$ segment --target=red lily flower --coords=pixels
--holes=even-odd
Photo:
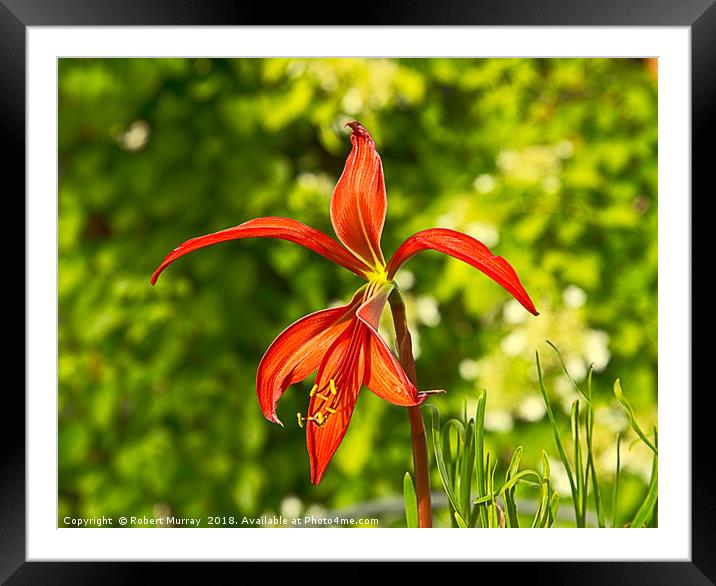
[[[203,247],[225,241],[253,237],[278,238],[301,244],[353,272],[367,281],[345,306],[315,312],[295,322],[277,337],[263,356],[257,371],[257,395],[262,412],[268,420],[282,425],[276,414],[277,403],[287,388],[317,371],[306,416],[297,415],[299,425],[306,428],[312,483],[319,483],[331,458],[345,435],[360,389],[364,385],[378,396],[396,405],[413,406],[422,402],[428,394],[418,392],[377,330],[380,316],[392,289],[394,274],[408,259],[422,250],[431,249],[453,256],[476,267],[506,289],[530,312],[537,316],[537,311],[514,270],[503,258],[494,255],[478,240],[457,231],[438,228],[421,231],[407,239],[386,263],[380,245],[387,205],[382,163],[369,132],[357,122],[350,122],[352,150],[330,201],[331,222],[340,243],[320,231],[289,218],[267,217],[254,219],[232,228],[186,241],[170,252],[152,276],[152,285],[167,266],[183,255]]]

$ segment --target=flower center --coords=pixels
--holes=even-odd
[[[327,421],[330,416],[336,412],[338,401],[338,390],[335,383],[335,379],[331,378],[328,385],[325,385],[321,388],[315,383],[309,394],[310,398],[315,396],[323,402],[317,411],[311,416],[303,417],[300,412],[297,415],[298,425],[303,429],[303,422],[310,421],[316,425],[321,426]]]

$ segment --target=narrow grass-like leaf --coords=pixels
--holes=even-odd
[[[576,498],[574,503],[577,527],[585,527],[585,510],[586,498],[584,482],[583,462],[580,437],[579,414],[579,400],[575,400],[572,404],[570,416],[570,422],[575,464],[576,492]]]
[[[456,511],[454,513],[454,517],[457,523],[459,528],[468,528],[468,527],[465,521],[460,514]]]
[[[461,472],[461,463],[464,462],[465,440],[466,442],[465,428],[462,422],[454,418],[449,420],[442,426],[441,433],[443,454],[446,470],[448,470],[449,477],[453,492],[457,499],[458,504],[461,503],[460,494]],[[455,454],[452,458],[452,446],[451,433],[452,429],[456,431]],[[460,506],[456,508],[464,518],[465,514],[465,510]]]
[[[645,499],[638,510],[630,526],[638,528],[646,526],[650,520],[654,513],[658,497],[658,456],[655,454],[653,458],[652,471],[648,491]]]
[[[594,411],[591,403],[587,403],[585,407],[586,440],[587,458],[587,462],[585,472],[585,499],[583,503],[583,510],[586,511],[586,496],[588,492],[590,477],[598,526],[602,528],[606,527],[601,501],[601,497],[600,488],[598,480],[593,449],[593,439]],[[592,390],[593,366],[590,366],[587,378],[587,395],[591,400],[592,394]]]
[[[617,399],[624,409],[628,417],[630,426],[641,439],[654,453],[658,455],[658,448],[652,443],[641,429],[636,420],[634,412],[631,405],[624,395],[620,383],[620,379],[616,379],[613,389]]]
[[[591,399],[579,386],[571,375],[566,367],[565,362],[561,353],[553,343],[548,340],[546,342],[550,345],[555,352],[558,358],[564,372],[572,384],[574,388],[579,394],[583,396],[585,400],[589,403],[591,403]]]
[[[474,430],[475,424],[474,420],[470,419],[465,428],[465,437],[464,452],[461,461],[459,496],[460,503],[462,507],[462,515],[471,526],[475,520],[472,518],[471,495],[471,489],[473,474],[473,470],[475,463],[475,443],[471,440],[474,436]]]
[[[547,392],[544,384],[541,366],[538,352],[535,352],[538,375],[538,381],[540,390],[543,398],[550,423],[551,424],[556,445],[562,462],[565,468],[570,486],[573,500],[576,500],[576,488],[571,467],[566,455],[566,453],[560,438],[559,431]]]
[[[526,469],[521,471],[514,476],[499,489],[488,495],[475,499],[473,504],[480,504],[492,501],[493,500],[502,493],[514,488],[519,484],[527,484],[523,479],[529,476],[535,476],[539,481],[538,483],[528,483],[532,486],[540,486],[542,480],[542,476],[534,470]]]
[[[440,424],[438,411],[433,405],[424,405],[432,413],[432,435],[434,451],[439,474],[449,500],[455,511],[459,511],[459,502],[452,488],[452,482],[446,467],[441,447],[440,434]]]
[[[553,525],[556,520],[560,502],[560,497],[558,491],[554,490],[550,499],[550,518],[549,527],[553,526]]]
[[[514,498],[515,488],[507,486],[512,478],[518,474],[521,457],[523,450],[523,446],[518,446],[511,459],[505,478],[505,484],[502,489],[506,508],[507,523],[509,527],[519,527],[519,521],[516,504]]]
[[[487,484],[485,470],[484,431],[484,421],[487,393],[483,388],[478,393],[476,412],[475,435],[475,462],[476,484],[476,493],[478,498],[487,495]],[[482,506],[478,512],[482,527],[487,527],[489,523],[488,514],[487,510]]]
[[[618,500],[620,476],[620,452],[621,434],[617,432],[616,441],[616,461],[615,478],[612,499],[612,527],[614,528],[618,527]]]
[[[413,481],[410,474],[407,471],[404,477],[403,490],[405,506],[406,520],[406,526],[409,528],[418,528],[418,516],[417,499]]]

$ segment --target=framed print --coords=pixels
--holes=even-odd
[[[249,14],[220,2],[180,3],[175,7],[3,1],[2,16],[3,133],[10,143],[5,169],[13,190],[25,192],[26,395],[8,393],[7,413],[26,413],[6,441],[1,576],[10,583],[126,581],[174,561],[520,561],[515,571],[589,583],[711,583],[715,577],[711,493],[705,400],[691,381],[691,194],[706,178],[706,137],[713,128],[715,10],[710,2],[622,4],[618,9],[552,2],[537,13],[528,3],[505,5],[377,8],[350,25],[276,22],[263,9]],[[181,573],[203,570],[183,563]]]

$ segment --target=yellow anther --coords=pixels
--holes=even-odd
[[[315,416],[314,417],[315,422],[320,426],[325,422],[325,418],[321,412],[317,412]]]
[[[302,416],[300,412],[298,412],[297,415],[298,424],[300,428],[303,428],[303,420]]]
[[[328,401],[329,399],[330,398],[322,394],[319,393],[315,395],[324,401]]]
[[[336,412],[336,410],[332,408],[328,407],[326,407],[326,410],[330,413],[332,414]]]
[[[337,394],[337,390],[335,384],[334,379],[330,379],[330,390],[333,395],[335,395]]]
[[[318,388],[318,385],[316,384],[315,383],[311,390],[309,394],[310,397],[312,397],[316,392]]]

